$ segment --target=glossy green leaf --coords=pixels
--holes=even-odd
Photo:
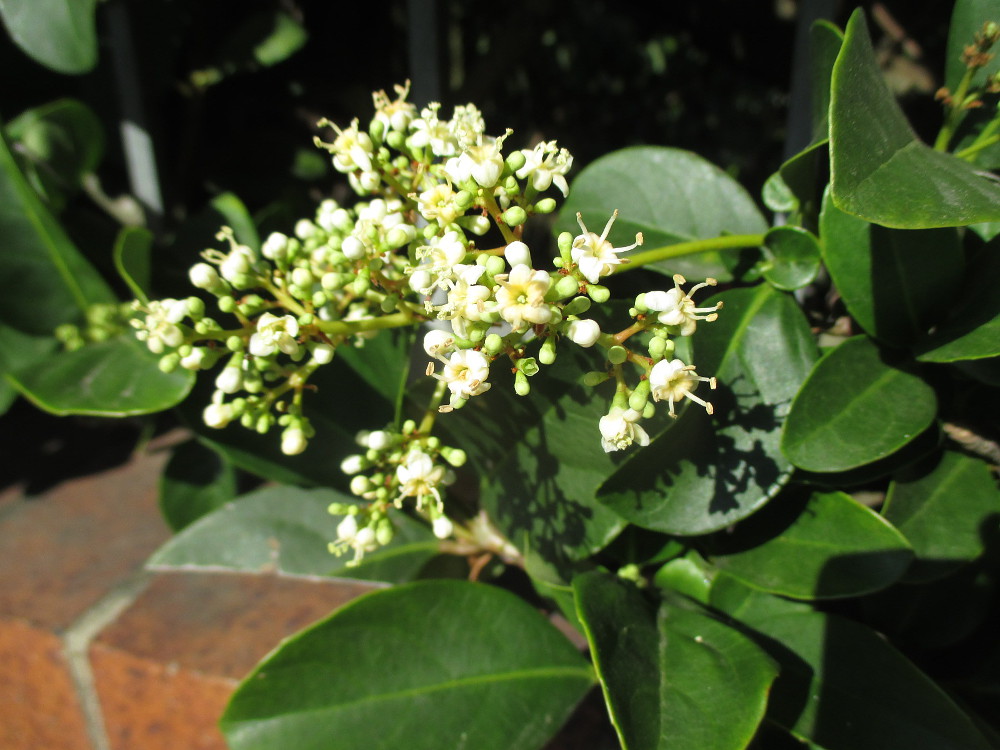
[[[766,180],[762,190],[762,200],[767,208],[776,212],[789,212],[796,209],[799,202],[793,191],[785,182],[780,172],[776,172]]]
[[[817,144],[829,138],[829,112],[831,96],[831,85],[834,67],[843,44],[844,35],[841,29],[826,20],[818,20],[811,25],[809,34],[810,50],[810,87],[813,134],[812,144]]]
[[[916,552],[917,560],[907,577],[913,580],[928,580],[942,576],[983,554],[987,540],[1000,526],[1000,490],[987,465],[982,461],[954,451],[945,451],[936,464],[925,463],[920,471],[913,471],[896,479],[890,486],[883,512],[884,516],[904,534]]]
[[[815,278],[820,266],[820,248],[817,238],[811,233],[799,227],[791,226],[781,226],[771,229],[765,236],[765,253],[768,258],[763,267],[763,276],[776,288],[784,290],[795,290],[810,284]]]
[[[287,486],[265,488],[240,497],[206,515],[187,527],[154,554],[146,565],[153,569],[218,570],[249,572],[272,572],[287,576],[327,576],[399,583],[415,579],[424,565],[439,553],[439,542],[426,526],[400,513],[392,515],[398,532],[390,544],[366,555],[358,566],[349,566],[352,556],[336,557],[327,550],[329,543],[337,539],[337,525],[342,518],[328,513],[330,503],[356,504],[356,498],[328,489],[309,490]]]
[[[363,341],[363,346],[359,347],[345,345],[338,348],[336,354],[374,390],[390,403],[396,405],[397,411],[403,398],[411,364],[411,352],[416,333],[415,329],[396,329],[381,332],[372,339]]]
[[[3,283],[0,287],[0,321],[28,333],[49,335],[58,325],[80,319],[89,305],[98,302],[114,302],[114,295],[99,274],[79,252],[61,227],[28,184],[15,160],[5,137],[0,132],[0,237],[0,262],[4,269]]]
[[[858,596],[885,588],[900,578],[914,556],[905,538],[880,516],[842,492],[813,494],[801,499],[783,494],[760,512],[737,526],[731,535],[720,535],[713,546],[718,550],[711,560],[717,567],[754,588],[794,598],[817,599]]]
[[[951,298],[960,290],[964,259],[957,232],[953,229],[897,230],[874,225],[845,213],[836,207],[828,194],[824,199],[820,222],[823,258],[834,282],[852,316],[866,332],[887,343],[908,344],[926,336],[928,330],[942,319],[948,308],[941,302]]]
[[[589,164],[576,178],[556,225],[556,232],[567,231],[575,236],[581,233],[575,215],[580,211],[589,230],[600,233],[615,209],[620,213],[609,236],[615,247],[631,245],[637,232],[643,232],[645,243],[635,253],[691,240],[714,238],[726,234],[761,234],[767,230],[767,223],[746,191],[723,171],[691,152],[668,147],[632,147],[613,152]],[[705,253],[675,258],[646,266],[667,275],[681,273],[692,278],[714,277],[723,280],[732,278],[731,268],[739,251]]]
[[[790,402],[815,361],[815,349],[807,321],[793,299],[764,284],[754,288],[730,290],[711,299],[725,302],[718,321],[700,325],[695,337],[697,347],[694,361],[700,374],[718,377],[718,390],[697,393],[713,402],[715,415],[709,418],[699,406],[691,404],[672,427],[653,439],[649,447],[633,452],[601,489],[599,499],[623,517],[640,526],[672,534],[693,535],[716,531],[754,512],[781,488],[792,467],[779,450],[780,430]]]
[[[579,383],[580,374],[600,365],[593,353],[571,344],[560,348],[557,361],[531,380],[531,393],[526,397],[515,396],[508,373],[491,373],[492,389],[487,397],[471,399],[459,412],[439,417],[437,424],[451,436],[447,441],[466,450],[482,481],[482,506],[507,538],[525,552],[557,567],[571,560],[582,559],[609,543],[626,525],[622,519],[596,501],[596,489],[614,470],[620,456],[603,452],[598,424],[600,417],[607,413],[609,396],[602,388],[587,388]]]
[[[96,0],[0,0],[0,16],[10,36],[20,48],[37,62],[60,73],[79,74],[89,72],[97,63],[97,42],[95,18]]]
[[[680,593],[696,601],[707,604],[711,586],[710,566],[694,552],[690,552],[687,556],[670,560],[657,570],[653,578],[654,583],[660,590]]]
[[[997,290],[1000,285],[1000,238],[984,246],[970,264],[961,296],[953,296],[954,306],[947,321],[943,322],[923,345],[918,360],[934,362],[947,362],[984,359],[1000,355],[1000,295]]]
[[[951,155],[935,151],[918,140],[885,83],[877,63],[862,11],[857,9],[847,25],[843,47],[834,67],[831,97],[831,160],[833,201],[841,210],[868,221],[890,227],[913,229],[963,225],[1000,219],[1000,185],[977,171],[975,167]]]
[[[691,750],[740,750],[749,744],[765,712],[769,687],[778,672],[773,661],[750,639],[700,609],[674,597],[654,608],[631,584],[604,573],[594,572],[578,576],[573,583],[579,616],[583,624],[611,716],[624,750],[650,750],[676,748]]]
[[[35,366],[7,375],[15,387],[36,406],[57,415],[73,414],[112,417],[120,417],[158,412],[174,406],[187,396],[194,382],[194,374],[182,368],[166,375],[158,367],[159,357],[150,353],[146,347],[131,336],[126,336],[86,346],[78,350],[60,353]]]
[[[194,440],[189,440],[175,447],[159,481],[159,503],[162,515],[174,532],[179,531],[205,515],[221,507],[236,496],[236,481],[235,472],[231,464],[219,454]]]
[[[939,750],[986,750],[990,747],[971,721],[940,688],[874,631],[854,621],[811,611],[805,606],[746,589],[726,575],[719,575],[713,588],[711,603],[751,629],[751,633],[781,665],[781,675],[774,683],[767,717],[801,739],[812,742],[827,750],[911,750],[918,747]]]
[[[541,748],[593,684],[593,670],[564,636],[536,610],[509,592],[483,584],[449,581],[428,581],[377,591],[361,597],[286,642],[272,654],[239,686],[220,722],[232,750],[328,750],[333,747],[379,750],[438,750],[463,747],[481,750],[531,750]]]
[[[150,231],[139,227],[122,228],[117,237],[113,251],[113,259],[116,270],[129,287],[136,298],[144,302],[148,302],[147,292],[150,288],[151,260],[151,251],[154,237]]]
[[[46,337],[31,336],[0,323],[0,416],[6,411],[19,393],[6,378],[2,377],[5,373],[31,367],[36,363],[45,360],[57,346],[57,340],[50,336]]]
[[[228,225],[234,230],[234,235],[239,242],[250,247],[256,251],[260,251],[261,243],[254,220],[243,202],[233,193],[227,192],[214,197],[210,202],[211,208],[223,217]]]
[[[65,200],[63,193],[77,190],[86,174],[94,172],[102,159],[104,150],[104,133],[99,117],[86,105],[74,99],[62,99],[25,111],[7,125],[7,132],[10,140],[17,143],[17,155],[24,158],[22,163],[25,174],[38,193],[44,196],[52,209],[60,210]]]
[[[972,44],[975,35],[982,30],[983,24],[989,20],[1000,24],[1000,4],[995,0],[956,0],[950,22],[945,67],[945,85],[954,93],[966,71],[966,67],[962,61],[962,53],[965,47]],[[978,70],[973,79],[973,85],[982,85],[987,77],[1000,70],[1000,58],[994,56],[984,67]]]
[[[885,360],[887,355],[866,337],[860,336],[846,341],[818,362],[793,402],[784,427],[780,448],[791,462],[806,470],[820,472],[842,471],[876,461],[893,453],[923,432],[935,418],[937,407],[934,390],[917,375],[894,366]]]

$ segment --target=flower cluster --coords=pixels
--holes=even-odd
[[[629,254],[644,242],[641,233],[630,243],[616,246],[611,239],[618,211],[607,217],[601,234],[590,231],[578,213],[579,234],[560,234],[556,258],[536,258],[522,238],[527,219],[554,211],[557,195],[567,196],[572,156],[553,141],[504,152],[512,131],[489,135],[475,105],[458,106],[447,120],[436,103],[420,110],[407,101],[407,87],[397,87],[395,99],[380,91],[374,95],[375,114],[365,129],[357,119],[345,128],[323,120],[334,137],[315,140],[362,199],[351,206],[323,200],[312,217],[299,220],[291,233],[273,233],[259,246],[226,227],[217,235],[224,247],[206,250],[188,276],[203,296],[136,303],[132,325],[166,371],[179,367],[200,371],[218,366],[213,396],[203,415],[206,425],[221,429],[234,422],[263,434],[281,427],[281,449],[290,456],[304,451],[314,432],[303,406],[313,373],[331,361],[340,346],[359,346],[382,329],[426,324],[423,348],[437,386],[421,426],[411,421],[361,436],[362,452],[343,461],[353,492],[368,504],[335,510],[343,516],[333,551],[353,550],[356,559],[393,537],[387,510],[409,503],[442,537],[452,533],[441,493],[465,454],[443,446],[429,433],[436,413],[458,409],[491,389],[491,368],[502,358],[514,375],[514,391],[521,396],[530,392],[530,379],[555,360],[561,343],[604,351],[604,369],[588,376],[588,382],[616,382],[610,410],[597,426],[596,437],[607,452],[650,442],[640,420],[652,415],[657,401],[666,401],[670,416],[685,398],[711,409],[711,405],[692,393],[701,382],[716,384],[673,355],[673,337],[693,335],[698,323],[715,319],[719,307],[698,307],[691,294],[715,281],[709,280],[685,292],[677,275],[672,289],[638,295],[630,326],[616,333],[606,332],[587,311],[611,298],[604,279],[629,266]],[[636,333],[649,354],[626,348]]]

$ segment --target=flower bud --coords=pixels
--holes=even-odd
[[[305,289],[311,287],[315,282],[315,278],[311,272],[306,268],[300,267],[296,267],[291,274],[291,279],[294,284]]]
[[[353,477],[350,483],[350,490],[354,495],[361,496],[370,491],[372,487],[370,480],[367,477],[358,475]]]
[[[610,291],[607,287],[599,285],[590,284],[586,285],[586,290],[591,299],[599,304],[602,304],[608,301],[610,297]]]
[[[521,264],[531,267],[532,264],[530,251],[528,247],[524,242],[519,241],[515,241],[508,244],[504,251],[504,256],[511,267]]]
[[[498,256],[487,256],[485,262],[484,262],[487,274],[493,276],[504,272],[505,268],[504,260]]]
[[[367,467],[367,461],[360,455],[356,454],[352,454],[343,459],[340,465],[340,470],[345,474],[351,476],[359,473]]]
[[[519,226],[525,222],[527,218],[527,215],[523,208],[517,206],[513,206],[501,214],[502,220],[509,226],[515,227]]]
[[[586,348],[592,347],[597,341],[601,334],[600,328],[596,321],[589,319],[583,320],[574,320],[570,322],[566,329],[565,333],[568,338],[579,346]]]
[[[629,397],[629,408],[637,412],[641,412],[645,407],[648,401],[650,393],[650,384],[648,380],[641,380]]]
[[[432,526],[433,534],[439,539],[445,539],[451,536],[454,530],[452,522],[446,516],[440,516],[433,521]]]
[[[574,277],[567,275],[560,275],[556,283],[552,285],[550,292],[553,300],[558,300],[570,297],[578,293],[579,287],[579,282]]]
[[[447,463],[456,468],[463,466],[467,460],[467,455],[465,451],[460,449],[446,447],[441,449],[441,454]]]
[[[189,279],[193,286],[208,291],[215,290],[224,285],[216,269],[207,263],[202,262],[192,266],[189,272]]]
[[[386,235],[386,245],[393,249],[402,247],[413,241],[416,237],[416,228],[408,224],[401,224],[392,228]]]
[[[286,455],[296,455],[301,453],[307,448],[307,440],[304,432],[299,426],[293,426],[288,428],[282,433],[281,446],[281,451]]]
[[[550,365],[554,363],[556,359],[556,342],[554,337],[548,337],[543,342],[540,348],[538,358],[541,363],[545,365]]]
[[[610,378],[607,372],[599,371],[590,371],[583,376],[582,381],[584,385],[592,387],[602,384]]]
[[[203,421],[209,428],[220,429],[226,427],[232,419],[233,415],[229,406],[225,404],[213,404],[206,407],[203,413]]]
[[[158,366],[161,371],[168,374],[174,371],[180,365],[181,359],[180,355],[176,352],[172,352],[165,355],[158,361]]]
[[[515,172],[523,167],[526,161],[526,155],[521,151],[516,151],[507,156],[506,161],[507,166],[511,172]]]
[[[284,234],[277,232],[272,232],[267,238],[261,248],[261,254],[265,257],[275,261],[282,260],[286,257],[289,238]]]
[[[590,298],[581,295],[575,298],[563,307],[563,314],[568,317],[582,314],[588,311],[592,304]]]
[[[550,198],[544,198],[538,201],[535,205],[535,212],[539,214],[548,214],[553,212],[557,208],[557,203],[554,198],[548,197]]]
[[[490,230],[491,222],[486,216],[476,215],[460,217],[455,221],[477,236],[481,236]]]
[[[334,346],[324,343],[317,343],[312,348],[312,357],[314,361],[321,365],[328,364],[334,358],[335,350]]]
[[[492,356],[497,356],[502,351],[504,346],[503,339],[501,336],[495,333],[491,333],[485,337],[483,344],[483,348],[486,353]]]
[[[243,375],[239,366],[227,366],[220,372],[215,381],[216,388],[226,394],[232,394],[240,390],[243,384]]]
[[[371,450],[381,451],[391,446],[392,442],[392,437],[390,433],[382,430],[378,430],[370,433],[368,437],[368,445]]]
[[[423,344],[424,349],[427,354],[432,357],[437,357],[442,355],[453,348],[455,343],[454,337],[451,333],[438,329],[434,329],[426,333],[424,337]]]
[[[515,375],[514,389],[516,394],[520,396],[527,396],[530,392],[530,385],[528,380],[523,371],[518,370]]]
[[[352,235],[344,238],[342,245],[341,250],[346,257],[351,260],[358,260],[366,256],[366,250],[364,244],[356,237]]]

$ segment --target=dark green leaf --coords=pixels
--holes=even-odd
[[[219,508],[234,498],[236,491],[235,471],[230,463],[216,452],[191,439],[175,448],[160,480],[159,487],[159,501],[161,512],[173,531],[178,531],[207,514]]]
[[[782,226],[771,229],[765,236],[764,246],[769,257],[763,268],[763,275],[776,288],[784,290],[795,290],[810,284],[815,278],[820,266],[820,249],[817,237],[802,228],[791,226]]]
[[[857,596],[885,588],[903,575],[913,556],[905,538],[878,515],[843,493],[814,493],[800,500],[783,494],[762,511],[739,525],[732,535],[721,536],[716,542],[719,551],[711,559],[716,566],[752,587],[794,598],[815,599]]]
[[[338,348],[336,356],[340,358],[375,391],[390,403],[394,404],[398,412],[404,395],[411,362],[411,351],[415,336],[415,329],[395,329],[381,332],[372,339],[363,341],[363,345],[359,347],[343,345]]]
[[[673,748],[692,750],[740,750],[749,744],[765,712],[768,690],[777,673],[774,662],[747,637],[697,608],[674,598],[653,608],[632,585],[604,573],[592,572],[573,579],[579,617],[583,623],[613,721],[624,750],[650,750]]]
[[[833,201],[841,210],[871,222],[891,227],[912,229],[963,225],[1000,219],[1000,186],[967,163],[951,155],[935,151],[918,140],[892,96],[877,64],[862,11],[857,9],[848,23],[843,46],[834,69],[831,96],[831,160]]]
[[[569,198],[561,211],[555,230],[580,234],[575,215],[581,212],[589,230],[600,234],[615,208],[621,212],[609,237],[616,247],[633,244],[636,232],[643,232],[645,243],[636,252],[692,240],[714,238],[726,234],[761,234],[767,230],[767,223],[746,191],[723,171],[691,152],[668,147],[632,147],[613,152],[588,165],[573,182]],[[655,263],[646,267],[668,275],[680,273],[692,278],[714,277],[724,281],[733,277],[723,255],[735,256],[738,251],[704,253]]]
[[[984,552],[986,539],[996,531],[1000,515],[1000,491],[987,465],[980,460],[952,451],[945,451],[935,466],[926,462],[920,471],[911,471],[906,477],[898,477],[890,486],[883,513],[887,520],[894,524],[910,542],[918,559],[907,576],[912,580],[928,580],[939,577],[978,557]]]
[[[97,115],[83,103],[70,99],[62,99],[24,112],[8,124],[7,131],[10,140],[17,143],[16,153],[23,158],[25,174],[37,192],[46,197],[50,207],[58,211],[64,202],[63,193],[78,190],[85,175],[94,172],[102,159],[104,148],[103,130]]]
[[[753,634],[781,665],[781,675],[773,686],[767,717],[802,739],[816,743],[826,750],[912,750],[919,747],[940,750],[986,750],[990,747],[967,716],[952,702],[948,695],[874,631],[849,620],[808,610],[803,606],[742,588],[726,575],[717,577],[711,602],[753,630]]]
[[[461,411],[438,418],[438,425],[452,435],[451,443],[465,448],[482,479],[482,504],[504,535],[525,552],[559,568],[569,560],[581,559],[608,544],[624,528],[625,522],[594,499],[601,482],[614,471],[618,455],[603,452],[598,421],[608,410],[609,395],[601,388],[588,388],[579,384],[580,374],[598,365],[600,359],[570,342],[564,343],[554,364],[546,367],[532,381],[529,397],[514,396],[509,377],[498,372],[492,389],[486,396],[473,398]]]
[[[254,220],[245,205],[235,194],[228,192],[217,196],[210,201],[211,208],[225,219],[226,224],[232,228],[237,241],[250,247],[255,251],[260,251],[261,243]]]
[[[118,338],[90,345],[77,350],[58,354],[33,367],[24,369],[8,376],[21,393],[38,407],[57,415],[73,414],[112,417],[119,417],[157,412],[170,408],[185,398],[190,391],[195,379],[193,373],[181,368],[167,375],[158,368],[159,357],[149,352],[145,346],[129,335]]]
[[[116,269],[138,300],[148,302],[147,291],[150,287],[150,259],[153,237],[150,231],[140,227],[122,228],[117,238],[113,252],[113,258]]]
[[[970,265],[962,292],[948,320],[938,327],[924,345],[918,357],[921,361],[942,362],[983,359],[1000,355],[1000,296],[997,291],[1000,280],[1000,238],[984,246]]]
[[[39,337],[27,335],[15,329],[0,323],[0,375],[29,367],[47,358],[57,346],[57,340],[51,337]],[[0,377],[0,414],[5,413],[17,395],[17,391],[6,378]]]
[[[806,470],[820,472],[842,471],[876,461],[893,453],[923,432],[935,418],[937,407],[934,390],[918,376],[894,366],[885,360],[885,354],[866,337],[860,336],[846,341],[818,362],[793,402],[784,427],[781,449],[791,462]]]
[[[941,302],[956,295],[960,287],[964,260],[957,232],[953,229],[896,230],[870,224],[840,211],[827,194],[824,199],[820,222],[823,258],[849,312],[867,333],[888,343],[906,345],[922,338],[933,325],[940,322],[948,308]]]
[[[966,71],[966,67],[962,60],[962,53],[965,47],[972,44],[975,35],[982,30],[983,24],[988,21],[1000,22],[1000,4],[995,0],[956,0],[951,18],[948,39],[945,69],[945,85],[954,93]],[[1000,70],[1000,58],[994,56],[983,68],[979,69],[973,79],[973,85],[982,85],[987,77]]]
[[[702,409],[692,404],[674,425],[653,440],[650,446],[634,453],[601,488],[599,500],[637,525],[672,534],[695,535],[717,530],[751,514],[772,496],[786,480],[792,465],[779,452],[780,429],[792,399],[817,356],[808,324],[792,298],[763,285],[750,289],[732,289],[712,299],[726,302],[718,320],[701,326],[696,334],[698,373],[719,378],[718,390],[701,394],[713,402],[715,413],[710,419]]]
[[[36,61],[60,73],[79,74],[89,72],[97,63],[97,42],[95,22],[95,12],[96,0],[0,0],[0,16],[12,38],[22,50]]]
[[[6,138],[0,132],[0,237],[0,262],[4,269],[4,283],[0,291],[0,321],[28,333],[49,335],[60,324],[81,319],[88,306],[93,303],[114,301],[114,295],[99,274],[79,252],[26,181],[11,152]]]
[[[337,538],[337,526],[341,518],[330,514],[327,509],[331,503],[354,504],[357,499],[329,489],[309,490],[284,486],[265,488],[241,497],[203,517],[182,531],[154,554],[146,566],[156,569],[192,569],[252,572],[273,572],[288,576],[328,576],[399,583],[415,579],[422,567],[439,552],[439,543],[426,526],[400,513],[392,516],[398,532],[390,544],[366,555],[358,566],[349,566],[350,556],[336,557],[328,551],[328,544]]]
[[[829,111],[831,96],[831,81],[835,64],[843,44],[844,34],[839,28],[825,20],[818,20],[810,27],[810,62],[811,84],[810,88],[813,131],[812,143],[817,144],[829,138]]]
[[[685,556],[671,560],[663,565],[654,575],[653,582],[660,590],[678,592],[696,601],[707,604],[711,586],[710,566],[694,551]]]
[[[568,640],[531,607],[507,591],[485,585],[450,581],[428,581],[377,591],[359,598],[286,642],[241,683],[220,723],[232,750],[328,750],[333,747],[379,750],[438,750],[463,747],[481,750],[530,750],[542,747],[593,683],[593,671]]]

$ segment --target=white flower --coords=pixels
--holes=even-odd
[[[376,110],[374,119],[382,123],[387,127],[397,131],[404,132],[415,116],[416,108],[412,103],[405,101],[410,89],[410,84],[408,80],[404,86],[395,85],[394,90],[398,97],[391,101],[384,90],[373,93],[373,102]]]
[[[441,498],[438,486],[445,477],[445,467],[435,464],[430,456],[418,450],[411,450],[397,468],[396,477],[400,485],[400,499],[407,497],[416,497],[418,508],[422,507],[424,497],[430,496],[434,498],[437,505],[441,505]]]
[[[458,232],[450,231],[439,237],[435,237],[430,240],[429,244],[418,247],[416,251],[416,257],[423,262],[419,269],[428,271],[435,280],[439,282],[451,276],[456,266],[461,264],[465,257],[467,250],[461,236]]]
[[[291,314],[279,317],[269,313],[264,313],[257,321],[256,331],[250,338],[248,349],[253,356],[264,357],[269,356],[278,350],[290,356],[294,356],[298,352],[299,346],[296,340],[299,332],[298,322]]]
[[[233,284],[238,284],[252,269],[252,265],[255,259],[253,252],[248,246],[235,244],[221,262],[219,271],[222,277]]]
[[[558,149],[555,141],[537,143],[534,149],[521,151],[525,158],[525,163],[515,174],[520,180],[530,176],[532,187],[539,192],[546,190],[553,182],[565,198],[568,194],[569,187],[565,177],[572,166],[573,158],[566,149]]]
[[[597,341],[601,334],[600,327],[596,321],[589,319],[583,320],[574,320],[570,322],[566,329],[566,336],[572,341],[582,347],[587,348],[593,346]]]
[[[625,449],[635,442],[644,447],[649,444],[649,436],[637,421],[642,417],[641,412],[630,408],[612,407],[609,413],[601,418],[599,422],[599,427],[602,437],[602,446],[605,452],[610,452]]]
[[[368,436],[368,447],[373,450],[380,451],[386,449],[391,445],[392,441],[391,435],[387,431],[381,430],[377,430],[371,432]]]
[[[449,122],[439,119],[438,114],[441,104],[435,101],[421,111],[421,116],[410,124],[411,133],[408,139],[408,143],[411,147],[423,148],[429,145],[434,156],[439,157],[453,156],[458,150],[458,144]]]
[[[488,188],[495,186],[503,170],[504,160],[501,151],[503,142],[512,131],[508,130],[506,134],[498,138],[480,135],[475,143],[464,148],[459,156],[448,160],[443,170],[455,183],[460,185],[471,178],[481,187]]]
[[[444,360],[445,366],[441,374],[435,374],[436,378],[446,383],[454,398],[466,399],[483,393],[490,389],[491,385],[487,381],[489,374],[489,361],[483,353],[472,349],[453,352],[448,360]]]
[[[355,515],[348,515],[337,525],[337,541],[330,545],[331,551],[339,555],[348,547],[354,550],[355,556],[350,565],[355,565],[360,562],[365,552],[369,552],[377,549],[378,545],[374,531],[368,526],[359,528]]]
[[[716,285],[716,280],[711,278],[694,286],[686,295],[680,287],[686,280],[681,274],[674,274],[675,287],[667,291],[655,291],[646,293],[643,297],[643,305],[651,311],[658,313],[657,319],[661,324],[679,327],[681,336],[689,336],[695,332],[698,319],[710,322],[718,318],[717,310],[722,308],[723,304],[720,300],[714,307],[702,308],[697,307],[691,296],[701,288]]]
[[[303,452],[307,446],[307,440],[304,432],[300,427],[292,426],[283,431],[281,442],[281,450],[284,455],[297,455]]]
[[[352,454],[343,459],[340,465],[341,471],[346,475],[351,476],[359,473],[366,468],[366,461],[364,457],[358,454]]]
[[[261,249],[261,252],[263,256],[272,260],[276,260],[284,258],[287,250],[289,238],[284,234],[277,232],[272,232],[265,241]]]
[[[429,221],[437,220],[441,226],[445,226],[453,222],[463,212],[455,202],[455,194],[450,185],[446,183],[440,183],[418,195],[418,209],[421,215]]]
[[[675,404],[685,397],[703,406],[709,414],[713,413],[713,405],[692,394],[700,382],[708,382],[711,389],[716,389],[716,379],[698,376],[694,366],[685,365],[679,358],[670,361],[662,360],[653,367],[649,375],[650,391],[654,401],[666,400],[668,404],[670,417],[675,417]]]
[[[133,302],[133,309],[147,312],[143,321],[134,320],[130,323],[136,329],[136,337],[140,340],[145,341],[150,351],[158,355],[169,349],[177,348],[183,344],[185,337],[183,329],[178,325],[188,314],[188,301],[168,298],[161,300],[151,300],[146,308],[137,302]]]
[[[208,427],[216,429],[221,429],[227,426],[233,418],[232,408],[229,404],[219,403],[211,403],[203,410],[203,421]]]
[[[353,120],[349,128],[342,130],[335,124],[324,119],[320,121],[319,126],[329,125],[337,132],[337,136],[332,145],[325,143],[316,138],[315,142],[318,147],[325,148],[331,153],[334,167],[342,173],[351,173],[358,169],[367,172],[372,170],[372,163],[371,159],[374,149],[370,136],[359,129],[359,123],[357,119]]]
[[[216,288],[220,282],[220,278],[218,273],[215,268],[207,263],[201,262],[191,267],[189,274],[189,279],[193,286],[200,289],[209,290]]]
[[[577,265],[580,271],[591,284],[597,284],[600,277],[612,273],[614,266],[625,261],[616,254],[631,250],[643,243],[642,233],[637,233],[635,243],[626,247],[614,248],[607,237],[618,214],[616,209],[600,236],[588,231],[582,219],[582,215],[578,212],[577,219],[583,233],[574,239],[571,254],[572,259]]]
[[[423,344],[424,350],[429,356],[437,358],[441,356],[455,345],[455,340],[453,335],[443,330],[434,329],[427,332],[424,337]]]
[[[439,539],[446,539],[451,536],[454,530],[453,524],[446,516],[439,516],[432,521],[432,530],[435,537]]]
[[[216,378],[215,383],[216,388],[226,394],[234,394],[243,386],[243,377],[241,369],[238,365],[229,365],[224,368]]]
[[[488,287],[474,283],[485,270],[482,266],[460,265],[454,268],[458,278],[448,281],[449,287],[447,303],[437,309],[438,318],[450,320],[455,335],[464,338],[468,337],[469,323],[478,322],[486,309],[485,303],[491,297]]]
[[[500,286],[495,291],[497,310],[503,319],[509,322],[515,330],[524,328],[528,324],[534,325],[547,323],[551,318],[552,313],[544,298],[552,281],[547,272],[533,269],[526,265],[521,264],[514,267],[509,274],[500,274],[494,277]]]

